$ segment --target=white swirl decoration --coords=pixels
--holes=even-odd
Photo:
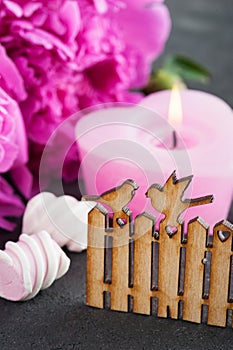
[[[79,201],[73,197],[68,195],[57,197],[53,194],[49,192],[42,192],[34,197],[28,202],[23,219],[23,232],[30,235],[45,229],[59,245],[61,247],[66,246],[71,251],[79,252],[87,248],[88,217],[88,213],[96,206],[96,202],[88,201]]]
[[[6,299],[14,301],[27,300],[33,298],[41,290],[47,288],[57,279],[63,276],[68,271],[70,264],[70,260],[58,245],[45,230],[30,236],[26,234],[21,234],[17,243],[10,241],[6,243],[5,250],[0,250],[0,296]]]

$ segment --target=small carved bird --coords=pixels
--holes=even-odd
[[[89,196],[87,195],[82,197],[82,200],[85,200],[99,202],[108,206],[112,209],[114,213],[119,212],[123,210],[126,214],[129,210],[126,206],[131,201],[135,194],[135,192],[139,187],[135,181],[130,179],[129,179],[125,181],[124,181],[121,185],[115,188],[109,190],[103,193],[99,196]]]
[[[163,187],[157,184],[151,185],[147,192],[146,196],[151,199],[151,203],[154,208],[161,213],[165,214],[168,225],[177,226],[181,213],[190,207],[202,205],[211,203],[213,200],[213,195],[209,195],[204,197],[193,199],[183,199],[184,192],[189,185],[192,180],[193,175],[186,177],[177,180],[176,175],[176,171],[174,171],[168,179]]]

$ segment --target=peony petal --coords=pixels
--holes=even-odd
[[[1,177],[0,178],[0,217],[8,216],[11,217],[17,216],[21,215],[24,209],[24,206],[20,198],[15,194],[13,190],[7,182]]]
[[[106,0],[93,0],[95,6],[98,13],[99,12],[101,14],[106,13],[108,9],[108,5]]]
[[[16,225],[13,223],[9,221],[8,221],[2,217],[0,215],[0,227],[5,230],[10,231],[14,230],[14,229]]]
[[[29,17],[33,15],[35,11],[36,11],[41,8],[43,7],[42,3],[38,2],[33,3],[31,0],[30,2],[25,4],[23,7],[23,13],[25,17]]]
[[[0,46],[0,74],[1,78],[4,81],[8,91],[13,94],[17,100],[24,100],[27,96],[24,86],[24,83],[22,78],[17,68],[13,62],[7,55],[5,48],[1,45]],[[0,83],[1,87],[2,83]]]
[[[78,3],[72,1],[68,1],[64,3],[59,12],[59,16],[62,21],[66,27],[66,38],[67,42],[72,42],[76,37],[81,27],[81,18]]]
[[[2,173],[6,172],[12,167],[14,162],[18,155],[18,146],[7,139],[0,136],[0,173]]]
[[[17,32],[24,39],[34,45],[39,45],[43,46],[46,50],[52,50],[54,47],[63,59],[68,58],[73,59],[74,57],[74,52],[70,48],[69,46],[64,44],[60,39],[46,31],[38,28],[34,28],[29,22],[22,20],[16,20],[12,25],[12,29]]]
[[[12,12],[15,16],[20,18],[21,16],[22,18],[23,12],[22,7],[19,6],[21,5],[18,5],[15,1],[3,0],[3,2],[7,9]]]
[[[159,54],[163,48],[170,31],[171,22],[167,7],[162,4],[156,3],[151,7],[147,8],[147,7],[142,8],[134,5],[136,2],[129,1],[127,8],[112,14],[119,24],[123,34],[125,43],[130,47],[136,42],[137,51],[150,60],[155,59]]]
[[[18,152],[19,150],[18,156],[14,163],[13,167],[16,167],[23,164],[27,163],[28,159],[28,145],[25,128],[24,124],[19,108],[16,104],[12,104],[10,109],[11,111],[15,117],[16,127],[17,132],[16,133],[15,140],[18,146]]]
[[[24,164],[28,161],[28,148],[26,134],[23,119],[17,103],[8,95],[0,88],[0,103],[4,108],[7,114],[0,116],[3,118],[4,116],[4,123],[1,124],[5,124],[6,130],[8,130],[8,134],[4,133],[4,128],[0,134],[0,137],[5,137],[5,140],[1,141],[0,140],[0,144],[8,145],[7,153],[6,151],[5,156],[5,165],[0,159],[0,172],[6,171],[10,169],[9,166],[16,166]],[[9,146],[10,143],[12,147]],[[11,122],[11,128],[10,124]]]
[[[24,206],[22,202],[19,197],[15,194],[12,188],[5,179],[3,179],[0,175],[0,227],[10,231],[14,229],[15,225],[14,223],[7,221],[8,220],[4,217],[15,217],[21,215],[24,209]]]
[[[9,115],[7,111],[3,106],[4,101],[0,100],[0,135],[8,138],[15,133],[15,127],[14,118],[10,115]],[[4,114],[4,118],[3,116]]]
[[[25,198],[29,199],[31,195],[33,180],[32,176],[30,172],[26,166],[20,166],[20,167],[12,169],[10,172],[11,177],[15,185],[19,190]]]

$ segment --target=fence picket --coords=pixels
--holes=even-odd
[[[185,320],[197,323],[204,322],[210,325],[225,326],[232,326],[233,304],[233,255],[232,248],[233,226],[227,221],[223,221],[215,225],[212,240],[208,235],[208,225],[200,218],[190,221],[188,225],[187,242],[182,241],[182,227],[178,215],[189,205],[208,204],[213,198],[208,196],[193,200],[182,200],[183,192],[191,180],[191,176],[177,181],[173,173],[164,186],[152,185],[148,191],[147,196],[151,198],[153,207],[163,213],[165,217],[159,226],[159,230],[153,238],[154,223],[155,219],[149,214],[145,213],[137,216],[134,222],[134,232],[131,236],[130,213],[126,206],[129,202],[137,188],[136,183],[132,180],[125,181],[123,185],[109,191],[99,198],[103,204],[107,204],[113,211],[112,229],[106,220],[107,210],[99,205],[88,214],[87,280],[86,303],[91,306],[102,308],[107,305],[111,309],[125,312],[129,311],[145,314],[155,314],[159,317],[181,318]],[[105,250],[104,245],[109,248]]]
[[[135,219],[134,232],[134,247],[135,249],[134,254],[135,258],[134,263],[134,283],[133,287],[134,305],[133,310],[135,313],[148,314],[148,316],[151,312],[150,308],[151,286],[151,263],[152,255],[151,257],[152,245],[152,230],[153,224],[152,220],[142,214]]]
[[[186,248],[185,280],[185,283],[183,299],[184,303],[183,314],[183,320],[187,320],[192,322],[201,323],[201,316],[203,300],[202,301],[203,284],[204,268],[203,259],[205,254],[206,248],[205,244],[206,240],[206,236],[208,231],[207,227],[201,222],[197,219],[195,221],[191,221],[188,226],[188,234]]]
[[[165,221],[160,224],[159,242],[160,246],[159,251],[159,271],[158,292],[154,292],[154,296],[159,297],[158,304],[158,317],[169,317],[176,319],[178,318],[178,303],[180,298],[178,295],[179,271],[180,250],[181,234],[181,227],[182,226],[178,225],[178,229],[175,235],[170,238],[166,231],[166,223]]]
[[[130,231],[129,216],[123,212],[119,212],[114,214],[113,219],[113,230],[111,234],[113,238],[112,263],[112,284],[109,286],[111,294],[111,309],[121,311],[128,312],[128,295],[130,294],[130,290],[128,286],[129,257],[129,237]],[[123,221],[123,218],[126,222],[124,226],[120,227],[117,223],[119,216]]]
[[[104,284],[104,246],[105,224],[105,215],[96,208],[95,208],[89,213],[88,222],[88,238],[87,257],[87,261],[86,284],[87,285],[86,292],[86,304],[92,306],[99,308],[103,308],[104,306],[103,298]]]
[[[214,230],[212,257],[211,275],[210,286],[209,308],[208,323],[209,325],[226,326],[227,314],[227,309],[233,309],[233,304],[228,302],[228,290],[230,266],[230,262],[232,253],[231,251],[232,241],[232,225],[230,225],[226,222],[223,222],[215,225]],[[219,236],[225,232],[229,232],[229,237],[225,241],[221,241],[221,236]]]

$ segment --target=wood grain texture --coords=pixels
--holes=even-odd
[[[168,179],[163,187],[161,185],[155,184],[150,187],[146,195],[151,199],[151,203],[154,208],[166,216],[160,224],[159,243],[160,241],[159,264],[159,283],[157,296],[159,296],[158,307],[158,316],[163,317],[167,317],[169,312],[170,318],[178,318],[178,305],[180,298],[178,294],[179,278],[179,273],[180,251],[182,234],[181,233],[180,216],[189,206],[199,206],[203,204],[211,203],[213,199],[212,195],[194,199],[184,199],[184,193],[192,179],[192,175],[178,180],[176,176],[175,170]]]
[[[129,179],[125,181],[124,181],[120,186],[113,188],[103,193],[99,196],[84,196],[83,195],[82,200],[91,200],[99,202],[111,208],[113,213],[121,212],[127,205],[131,200],[135,194],[135,192],[138,188],[138,186],[136,182],[130,179]]]
[[[105,232],[112,237],[112,269],[111,284],[108,284],[101,288],[106,291],[109,291],[111,296],[111,309],[128,312],[128,295],[130,291],[128,284],[129,256],[129,246],[128,248],[130,231],[130,214],[128,208],[126,207],[133,197],[138,187],[135,181],[128,179],[121,185],[103,193],[99,196],[84,196],[82,200],[93,200],[105,205],[113,211],[113,229],[109,232]],[[87,259],[91,261],[88,262],[87,274],[91,274],[87,281],[87,304],[91,304],[90,298],[93,297],[93,300],[96,305],[102,305],[98,297],[101,283],[100,280],[102,277],[102,285],[104,282],[104,276],[102,267],[104,262],[104,252],[89,247]],[[99,221],[99,216],[96,211],[90,214],[90,218],[89,225],[97,226],[97,233],[102,232],[98,227],[99,223],[105,229],[105,223]],[[93,244],[96,238],[92,228],[89,228],[88,241],[88,246]],[[98,282],[96,291],[92,292],[90,289],[96,287],[94,282],[96,269],[101,265],[101,267],[97,274],[96,281]],[[104,237],[101,236],[104,245]],[[91,295],[95,292],[95,296]],[[94,270],[94,263],[96,263]],[[95,220],[95,214],[96,216],[96,223]],[[96,300],[94,300],[96,295]]]
[[[168,179],[163,187],[158,184],[154,184],[147,190],[147,195],[151,200],[152,205],[155,209],[161,213],[165,214],[167,226],[176,226],[181,214],[190,207],[194,206],[198,206],[210,203],[214,200],[212,195],[193,199],[184,199],[184,193],[186,189],[189,185],[192,179],[192,175],[178,180],[176,177],[176,172],[174,171]]]
[[[113,231],[111,234],[113,238],[112,263],[112,284],[110,285],[111,297],[111,309],[121,311],[128,312],[128,294],[130,294],[130,290],[128,286],[129,257],[129,233],[130,229],[129,220],[129,216],[123,212],[114,213],[113,220]],[[120,217],[126,219],[126,223],[121,229],[117,223],[117,219]]]
[[[232,254],[231,248],[232,246],[232,225],[229,225],[226,221],[216,225],[214,229],[212,256],[211,277],[210,286],[209,309],[208,324],[213,325],[222,326],[226,326],[227,313],[227,309],[233,309],[233,304],[228,303],[228,287],[230,267],[230,258]],[[224,242],[221,241],[219,237],[219,231],[228,231],[230,234],[229,238]]]
[[[88,220],[88,236],[87,259],[86,284],[86,304],[92,306],[100,308],[104,307],[103,297],[104,285],[103,283],[104,279],[104,247],[105,225],[105,216],[96,207],[89,213]]]
[[[188,235],[186,247],[186,255],[185,278],[185,283],[183,299],[184,303],[183,310],[183,319],[193,322],[200,323],[201,321],[201,316],[203,300],[202,299],[203,284],[204,268],[203,260],[205,253],[206,249],[205,245],[207,232],[207,228],[197,219],[189,223],[188,228]]]
[[[151,292],[151,264],[152,258],[151,254],[152,248],[152,230],[153,224],[152,220],[142,214],[135,219],[134,240],[135,253],[134,272],[134,285],[133,289],[134,301],[134,306],[133,310],[135,313],[148,314],[148,316],[151,312],[150,302]]]
[[[160,246],[159,253],[159,269],[158,292],[153,292],[153,296],[157,296],[159,298],[158,303],[158,317],[167,317],[168,310],[169,308],[169,315],[171,318],[178,319],[178,303],[180,298],[178,295],[179,269],[180,252],[181,232],[181,227],[179,224],[177,228],[177,232],[171,239],[166,231],[166,220],[160,224],[159,242]]]
[[[134,180],[128,180],[118,187],[107,192],[98,198],[103,205],[107,202],[113,213],[110,229],[106,219],[107,209],[101,211],[101,204],[89,213],[87,261],[87,305],[103,308],[107,305],[111,310],[126,311],[150,315],[152,313],[160,317],[166,317],[177,318],[197,323],[204,323],[220,326],[232,325],[233,303],[233,262],[232,243],[233,225],[226,221],[221,222],[215,225],[213,239],[209,239],[208,231],[209,227],[200,217],[188,222],[187,240],[183,240],[182,223],[179,218],[181,213],[190,205],[200,205],[211,201],[212,195],[194,200],[185,200],[182,196],[192,177],[176,180],[173,173],[164,186],[152,185],[146,195],[151,198],[152,206],[165,214],[159,225],[159,232],[154,236],[155,219],[151,214],[145,213],[137,216],[132,226],[130,213],[126,206],[134,194],[136,187]],[[107,251],[104,247],[104,242],[111,248]]]

